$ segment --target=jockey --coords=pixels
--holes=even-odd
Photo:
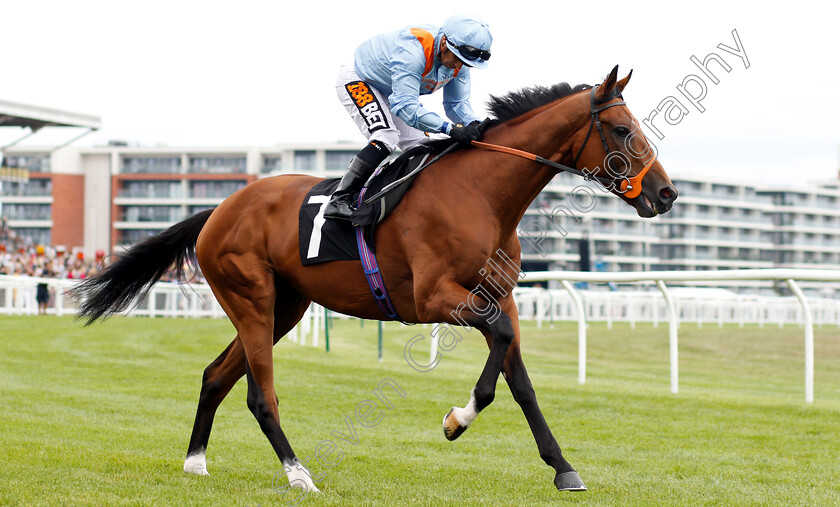
[[[375,36],[360,45],[355,52],[355,66],[341,66],[335,85],[339,99],[362,132],[371,141],[354,157],[325,210],[324,217],[349,220],[354,209],[352,198],[382,161],[396,149],[406,150],[426,138],[429,133],[443,133],[464,144],[482,138],[470,101],[470,69],[487,67],[492,39],[488,26],[475,16],[456,15],[448,19],[440,29],[429,25],[417,25]],[[443,87],[443,103],[449,122],[423,107],[419,100],[420,96],[432,93]]]

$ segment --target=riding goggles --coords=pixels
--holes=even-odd
[[[473,47],[474,46],[466,45],[467,44],[459,45],[452,44],[453,47],[465,58],[469,60],[474,61],[480,58],[481,60],[486,61],[490,59],[491,54],[489,50],[485,50]]]

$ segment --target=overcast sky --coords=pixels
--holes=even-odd
[[[355,47],[370,35],[418,23],[442,24],[447,17],[463,9],[464,2],[293,2],[287,1],[189,2],[174,0],[133,2],[47,1],[0,1],[0,99],[101,116],[104,129],[75,143],[84,147],[118,139],[141,145],[196,146],[261,146],[302,142],[360,141],[364,140],[335,97],[334,82],[339,65],[351,63]],[[840,46],[837,11],[826,2],[795,2],[788,13],[765,2],[609,2],[475,1],[469,8],[483,16],[495,37],[489,69],[473,72],[473,107],[483,117],[487,98],[530,85],[548,85],[561,81],[596,84],[618,63],[622,76],[633,68],[633,77],[624,94],[632,113],[642,122],[669,95],[679,99],[689,112],[678,125],[667,125],[661,114],[655,120],[665,139],[653,138],[665,169],[672,174],[709,174],[746,182],[797,183],[837,178],[840,106],[837,57]],[[692,74],[702,77],[708,89],[701,114],[676,88]],[[716,86],[690,61],[691,55],[703,60],[714,51],[732,67],[728,73],[713,63],[709,66],[720,81]],[[66,132],[37,134],[31,144],[57,143],[73,137]],[[719,43],[736,48],[732,32],[736,29],[750,66],[739,57],[718,48]],[[423,98],[425,106],[440,112],[441,92]],[[0,143],[14,139],[21,131],[0,128]]]

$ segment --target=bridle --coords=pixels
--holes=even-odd
[[[574,160],[574,167],[567,166],[550,160],[533,153],[509,147],[476,141],[470,142],[474,146],[489,150],[517,156],[567,172],[583,177],[587,181],[597,180],[606,190],[619,192],[629,199],[638,198],[642,189],[642,181],[656,159],[655,153],[651,161],[635,176],[628,177],[617,171],[613,165],[613,154],[622,152],[614,152],[610,149],[605,137],[600,119],[599,113],[611,107],[625,105],[625,101],[606,103],[615,98],[623,99],[620,94],[613,95],[596,103],[595,96],[597,86],[591,88],[590,97],[590,125],[583,143]],[[621,175],[613,178],[596,175],[588,170],[581,170],[576,168],[577,163],[596,125],[606,154],[605,160],[610,164],[613,174]],[[429,161],[416,168],[410,173],[386,186],[376,194],[365,199],[364,203],[369,205],[424,169],[428,167],[459,146],[457,141],[452,144]]]
[[[600,112],[612,107],[626,105],[621,94],[613,95],[596,103],[595,96],[598,85],[590,89],[590,124],[582,145],[574,159],[573,167],[563,165],[528,152],[512,148],[472,140],[473,145],[482,148],[519,156],[554,168],[581,176],[586,180],[596,180],[607,189],[615,190],[630,199],[638,197],[642,189],[642,180],[652,166],[656,159],[656,154],[637,175],[631,177],[621,174],[614,166],[614,153],[622,153],[612,151],[607,142],[599,116]],[[577,163],[593,131],[596,126],[606,154],[605,159],[609,165],[613,175],[620,175],[613,178],[595,175],[591,172],[577,169]],[[615,98],[622,99],[618,102],[608,102]],[[598,107],[599,104],[606,104]]]

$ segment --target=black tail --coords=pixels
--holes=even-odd
[[[87,279],[68,291],[69,295],[80,303],[77,318],[87,318],[86,326],[95,321],[126,309],[135,301],[140,301],[152,287],[170,268],[174,267],[178,280],[184,280],[184,265],[195,265],[195,247],[198,236],[213,211],[209,209],[196,214],[158,234],[132,246],[117,261],[95,276]]]

